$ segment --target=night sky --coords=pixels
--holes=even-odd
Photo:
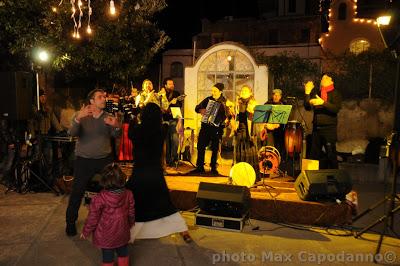
[[[256,17],[258,13],[257,6],[257,0],[249,0],[245,1],[241,0],[200,0],[196,1],[174,0],[167,0],[168,7],[161,12],[157,19],[161,29],[165,30],[172,39],[166,48],[168,49],[175,48],[192,48],[192,37],[201,31],[201,19],[206,18],[212,21],[228,16],[234,16],[235,18],[246,17]]]

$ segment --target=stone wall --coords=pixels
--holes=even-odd
[[[338,136],[337,151],[346,153],[357,152],[363,153],[369,141],[369,139],[379,137],[384,138],[389,135],[392,130],[394,115],[394,109],[392,104],[386,103],[379,99],[363,99],[356,101],[343,101],[342,108],[339,113],[338,118]],[[310,134],[312,130],[312,112],[305,111],[302,101],[299,101],[298,108],[294,108],[291,119],[299,121],[303,121],[302,116],[307,126],[306,134]]]

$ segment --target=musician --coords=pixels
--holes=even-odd
[[[264,127],[267,133],[266,145],[269,146],[274,146],[279,152],[282,158],[283,158],[284,150],[284,131],[285,129],[283,125],[279,124],[274,124],[266,123]],[[272,92],[272,97],[265,103],[263,104],[268,104],[275,105],[286,104],[283,100],[283,94],[281,89],[273,89]]]
[[[252,126],[251,122],[253,118],[254,113],[254,109],[257,104],[250,87],[245,84],[241,89],[240,94],[236,102],[236,110],[235,129],[236,135],[235,162],[247,162],[253,166],[257,165],[256,159],[257,152],[251,138],[252,134]]]
[[[179,139],[178,136],[177,127],[178,119],[173,117],[171,111],[171,107],[177,107],[182,108],[182,101],[178,101],[180,94],[178,91],[174,90],[174,82],[172,78],[166,77],[163,82],[163,87],[160,91],[160,95],[166,98],[168,105],[164,106],[163,115],[163,122],[168,125],[168,129],[166,139],[166,164],[173,167],[178,160],[178,143]]]
[[[192,173],[200,174],[205,173],[204,167],[205,151],[207,145],[211,142],[212,155],[210,164],[211,168],[211,174],[215,175],[219,174],[217,170],[217,160],[219,148],[219,144],[223,134],[224,122],[227,117],[226,98],[221,94],[224,88],[224,84],[220,83],[216,83],[211,89],[211,96],[207,97],[196,106],[195,111],[203,115],[203,119],[207,114],[207,109],[209,101],[216,101],[219,105],[215,117],[214,121],[208,122],[207,123],[202,121],[200,130],[198,138],[197,151],[198,151],[196,169]]]
[[[93,89],[88,95],[89,105],[84,106],[78,111],[73,120],[70,134],[78,138],[75,149],[76,158],[74,164],[74,181],[66,213],[66,235],[73,236],[77,234],[75,223],[78,217],[78,212],[85,189],[93,176],[101,171],[105,166],[113,161],[112,150],[110,139],[112,137],[119,137],[121,133],[120,129],[121,125],[117,118],[103,111],[106,105],[106,94],[104,90],[100,89]]]
[[[128,100],[135,106],[133,107],[138,107],[140,99],[139,92],[137,88],[133,87],[131,89],[131,93],[128,97]]]
[[[140,94],[139,107],[144,107],[147,103],[151,102],[155,103],[159,106],[161,107],[161,99],[159,94],[155,91],[153,87],[153,83],[148,79],[145,79],[142,84],[142,93]]]
[[[320,90],[318,91],[314,90],[314,85],[312,81],[305,82],[305,96],[304,105],[306,110],[314,110],[313,122],[312,143],[309,157],[312,159],[320,160],[320,168],[328,168],[337,169],[338,167],[336,148],[337,134],[337,115],[341,107],[341,100],[342,102],[341,94],[334,87],[334,83],[332,77],[325,73],[322,77],[320,84]],[[324,148],[326,156],[326,164],[324,161],[322,148]]]

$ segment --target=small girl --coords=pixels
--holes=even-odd
[[[106,166],[102,173],[101,184],[104,189],[91,200],[89,212],[88,216],[81,234],[81,239],[87,239],[90,234],[93,233],[93,244],[102,249],[103,265],[113,265],[114,259],[114,252],[116,252],[118,257],[118,265],[129,265],[128,247],[128,243],[130,239],[130,230],[135,223],[135,215],[134,200],[132,192],[124,188],[125,184],[126,176],[116,164],[113,163]]]

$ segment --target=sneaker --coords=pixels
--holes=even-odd
[[[71,236],[70,237],[77,235],[77,232],[75,223],[67,223],[66,228],[66,232],[67,236]]]

